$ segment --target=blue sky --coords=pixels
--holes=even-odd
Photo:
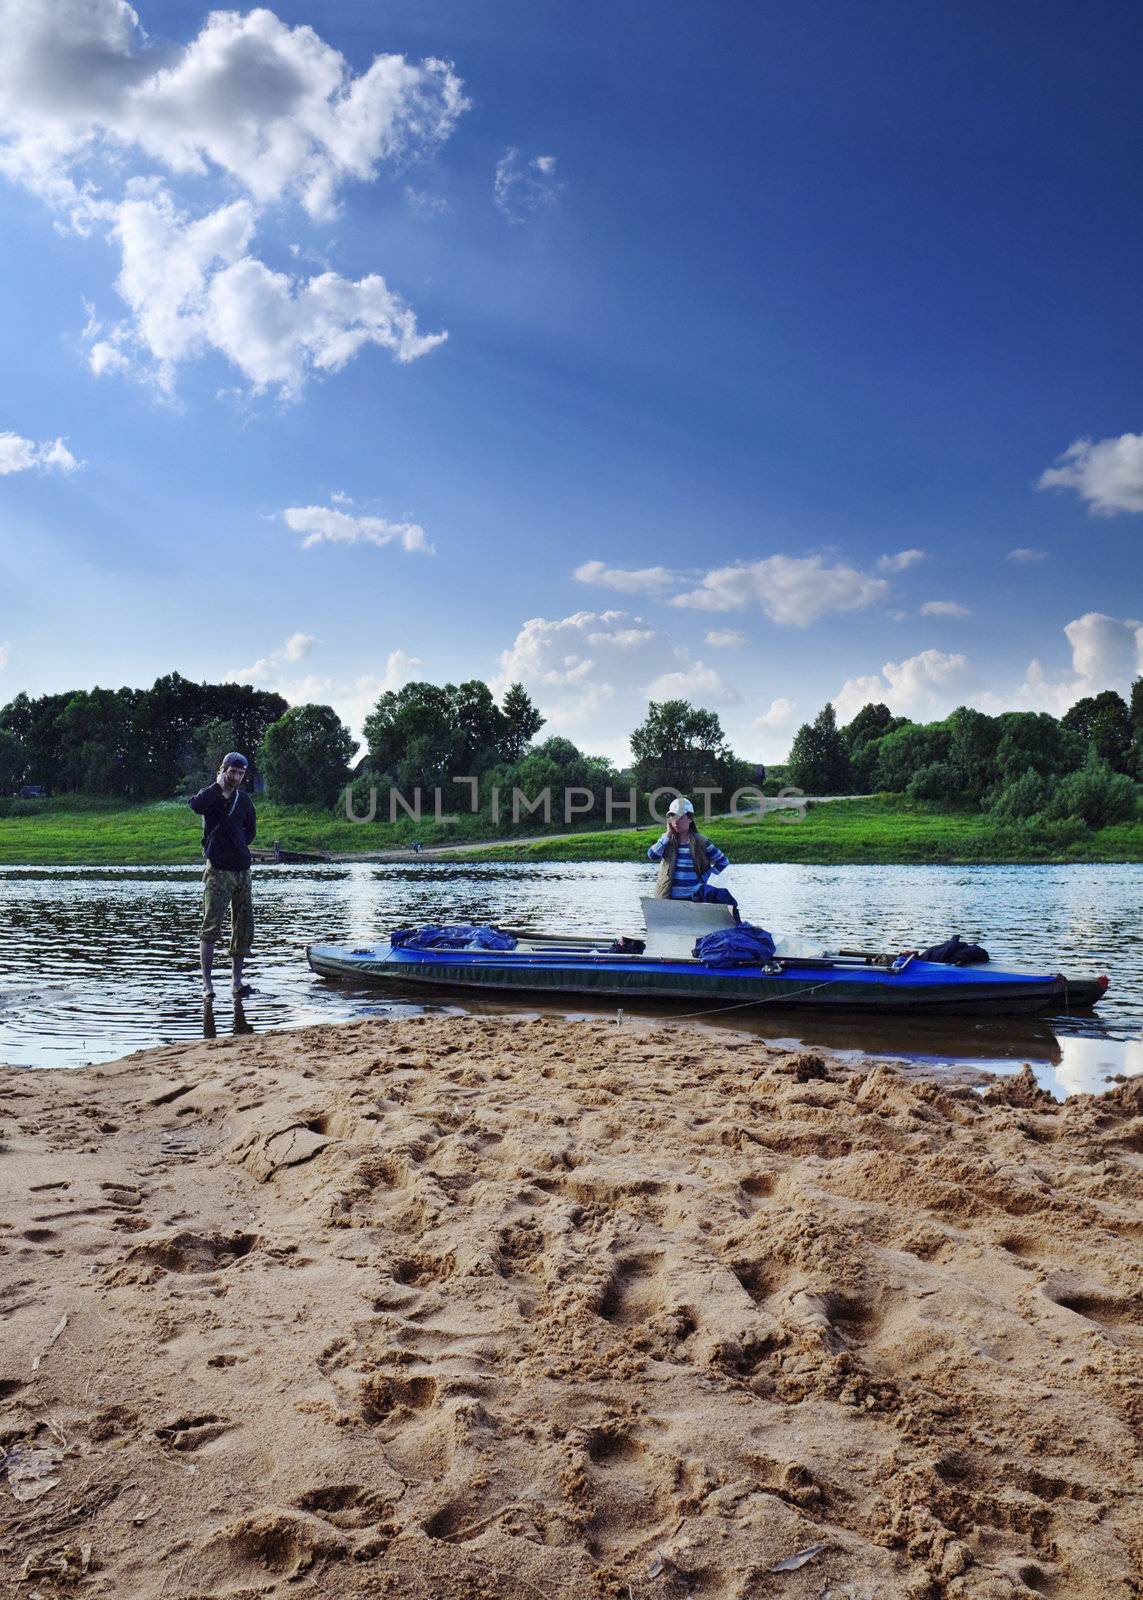
[[[160,672],[242,679],[333,704],[355,726],[380,689],[414,677],[524,679],[556,731],[617,757],[650,698],[679,694],[717,710],[741,754],[773,760],[828,697],[848,716],[869,697],[925,719],[961,703],[1061,711],[1080,694],[1127,685],[1141,663],[1143,490],[1138,79],[1143,13],[1125,5],[1010,7],[917,5],[526,6],[507,0],[288,3],[254,14],[163,2],[133,13],[121,0],[0,0],[0,295],[0,695],[152,680]]]

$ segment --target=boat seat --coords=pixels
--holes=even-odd
[[[642,896],[641,903],[647,936],[646,953],[650,957],[691,958],[695,940],[708,933],[734,926],[733,909],[728,905]]]

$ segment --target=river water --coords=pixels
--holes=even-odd
[[[957,933],[986,944],[996,965],[1111,977],[1109,994],[1095,1015],[1043,1020],[820,1018],[773,1013],[748,1021],[736,1011],[720,1021],[777,1040],[797,1040],[830,1050],[1011,1071],[1027,1060],[1053,1094],[1102,1089],[1111,1075],[1143,1073],[1143,866],[901,867],[733,866],[726,879],[747,918],[782,934],[828,945],[882,950],[925,946]],[[81,1066],[160,1043],[202,1036],[205,1028],[196,969],[200,881],[195,868],[0,868],[0,1062],[41,1067]],[[303,1025],[371,1015],[400,1016],[423,1008],[415,997],[339,985],[309,973],[302,948],[313,939],[367,943],[404,921],[492,921],[536,931],[639,934],[639,895],[651,892],[651,869],[641,864],[438,864],[426,861],[410,865],[281,866],[256,868],[257,949],[247,975],[257,990],[236,1017],[227,993],[229,970],[221,964],[213,1025],[221,1033]],[[528,1009],[522,1005],[481,1003],[479,1009]],[[572,1000],[569,1015],[592,1009]]]

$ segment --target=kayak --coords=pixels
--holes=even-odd
[[[393,984],[432,990],[555,996],[588,996],[597,1000],[682,1002],[695,1008],[845,1010],[942,1014],[1024,1014],[1073,1012],[1092,1008],[1107,992],[1108,978],[1073,979],[1058,973],[1029,973],[981,967],[950,967],[906,954],[898,957],[867,954],[779,955],[763,965],[713,966],[681,954],[617,953],[608,937],[519,934],[513,950],[395,948],[388,940],[357,946],[315,942],[305,947],[309,967],[323,977],[369,984]]]

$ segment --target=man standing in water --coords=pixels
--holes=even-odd
[[[252,801],[242,790],[249,764],[245,755],[235,752],[224,755],[216,781],[189,799],[190,808],[203,818],[202,850],[208,861],[203,873],[204,897],[201,937],[201,963],[204,1001],[210,1003],[214,997],[212,974],[215,946],[222,939],[224,918],[229,907],[231,922],[230,954],[233,968],[232,990],[236,1001],[253,992],[243,981],[243,964],[251,949],[254,931],[249,846],[256,834],[256,816]]]

